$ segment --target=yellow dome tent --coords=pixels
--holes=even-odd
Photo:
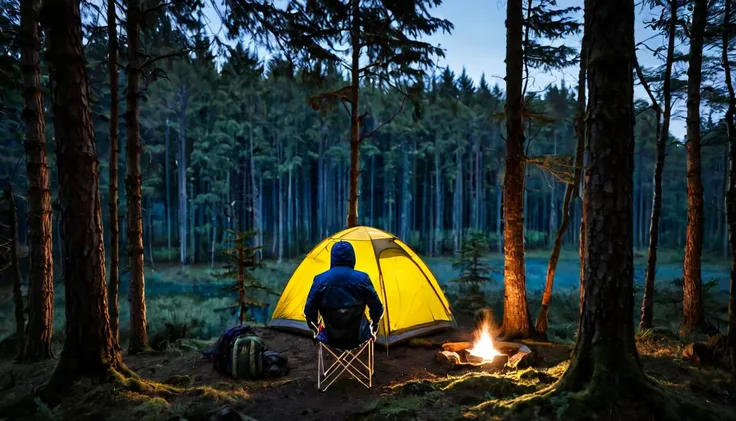
[[[287,284],[273,313],[269,327],[291,331],[309,333],[303,311],[307,296],[315,276],[329,269],[331,248],[338,240],[352,243],[356,257],[356,269],[369,275],[385,309],[377,339],[379,344],[388,346],[413,337],[456,326],[448,302],[437,281],[423,261],[405,244],[396,237],[375,228],[362,226],[344,230],[323,240],[309,253],[295,271]]]

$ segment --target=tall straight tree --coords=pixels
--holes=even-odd
[[[130,304],[130,336],[129,353],[134,354],[144,350],[147,345],[147,332],[145,294],[143,234],[142,221],[142,192],[140,160],[141,146],[139,127],[139,90],[140,74],[142,65],[139,41],[140,37],[140,25],[142,14],[141,0],[129,0],[127,8],[126,28],[128,43],[128,55],[126,101],[126,167],[127,233],[127,247],[130,270],[129,296]]]
[[[46,390],[46,394],[52,396],[66,389],[79,376],[106,377],[112,369],[124,369],[120,352],[114,343],[107,307],[104,246],[99,187],[99,165],[95,146],[92,114],[89,105],[86,63],[83,49],[79,0],[44,0],[40,18],[47,35],[54,123],[59,184],[59,201],[61,220],[62,254],[66,260],[62,270],[65,287],[66,340],[59,361]]]
[[[728,186],[726,197],[728,227],[731,256],[730,289],[729,294],[727,342],[732,372],[736,374],[736,125],[734,118],[736,111],[736,94],[734,90],[728,53],[729,49],[731,16],[731,0],[725,0],[722,46],[722,60],[726,85],[728,93],[728,105],[726,113],[726,123],[730,162]]]
[[[586,180],[587,212],[584,294],[582,311],[575,349],[569,367],[557,386],[559,390],[575,392],[587,389],[587,396],[595,396],[595,402],[589,403],[601,406],[599,413],[612,414],[613,419],[619,419],[613,411],[618,411],[618,399],[625,396],[641,399],[646,395],[635,396],[647,382],[638,360],[634,337],[633,308],[633,249],[632,220],[634,134],[633,83],[634,41],[634,0],[585,0],[585,35],[587,42],[589,103],[586,121],[586,135],[589,156]]]
[[[118,96],[119,92],[118,61],[116,0],[108,0],[107,20],[108,24],[108,68],[110,80],[109,154],[109,202],[110,246],[110,279],[108,287],[108,302],[110,317],[111,331],[118,347],[119,345],[119,309],[118,304],[119,282],[119,214],[118,183],[118,154],[119,150],[118,135]]]
[[[680,1],[674,0],[669,0],[668,42],[663,83],[663,98],[662,123],[657,139],[652,208],[649,231],[649,244],[647,264],[645,275],[645,282],[640,321],[640,329],[651,329],[653,319],[654,285],[657,257],[657,250],[659,239],[659,225],[662,209],[662,178],[664,170],[666,144],[669,137],[669,130],[671,111],[671,87],[672,69],[674,58],[674,48],[677,24],[678,5]],[[652,95],[653,104],[658,107],[655,100]],[[646,80],[642,79],[642,84],[646,84]]]
[[[307,61],[326,61],[341,64],[350,70],[350,85],[336,91],[318,95],[310,101],[313,108],[318,109],[329,103],[349,104],[350,126],[350,170],[347,213],[347,228],[358,226],[358,186],[360,171],[359,155],[361,143],[394,118],[403,110],[404,103],[416,88],[424,74],[423,69],[432,65],[434,57],[444,57],[443,49],[419,40],[440,31],[449,32],[453,27],[449,21],[433,17],[429,13],[429,8],[441,6],[442,0],[387,1],[383,0],[344,0],[325,3],[313,0],[291,2],[290,8],[305,13],[291,13],[295,18],[290,23],[288,34],[290,47],[303,52]],[[370,78],[378,81],[381,86],[394,88],[404,96],[395,113],[386,121],[361,136],[360,122],[367,112],[361,114],[359,104],[361,79]],[[350,46],[350,60],[342,57],[343,44]],[[415,88],[407,87],[407,83],[413,83]]]
[[[586,95],[588,52],[588,39],[584,27],[581,45],[579,74],[578,89],[578,95],[576,103],[575,133],[577,138],[576,161],[580,164],[578,186],[580,194],[583,210],[580,223],[579,244],[579,256],[580,268],[579,293],[580,297],[579,304],[579,311],[582,312],[582,304],[584,293],[584,267],[586,220],[586,207],[587,199],[584,193],[584,185],[586,182],[586,167],[587,163],[585,153],[587,149],[586,125],[585,118],[587,107]]]
[[[40,0],[22,0],[21,5],[21,50],[25,105],[23,113],[26,127],[25,149],[28,184],[28,220],[30,251],[31,256],[29,268],[29,318],[24,355],[24,361],[33,362],[51,358],[52,329],[54,309],[53,261],[52,252],[52,217],[49,169],[47,161],[44,110],[40,84],[40,62],[39,55],[41,44],[39,25]]]
[[[701,258],[703,241],[704,202],[701,175],[701,156],[700,109],[704,34],[707,17],[707,0],[694,0],[694,8],[692,16],[692,27],[690,31],[690,49],[687,92],[687,138],[686,142],[687,160],[687,192],[688,214],[684,260],[683,299],[683,322],[679,332],[684,335],[700,331],[705,327],[705,321],[702,302]]]
[[[529,337],[532,332],[531,321],[526,296],[526,290],[524,244],[524,196],[525,166],[523,115],[524,103],[522,91],[523,58],[522,41],[523,13],[522,0],[508,0],[507,5],[506,90],[506,126],[507,130],[504,184],[503,213],[505,219],[504,242],[504,305],[502,335],[508,339]]]

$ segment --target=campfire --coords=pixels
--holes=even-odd
[[[442,351],[437,354],[437,361],[452,368],[460,367],[488,369],[523,368],[533,365],[536,361],[537,354],[524,344],[512,342],[495,341],[491,332],[490,323],[482,323],[474,333],[474,342],[449,342],[442,345]]]
[[[476,331],[476,339],[471,348],[466,350],[469,354],[475,357],[481,358],[483,362],[488,361],[493,361],[496,356],[505,355],[494,348],[493,340],[490,331],[490,326],[485,323],[481,327],[480,332]]]

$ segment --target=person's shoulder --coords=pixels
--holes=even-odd
[[[356,270],[353,270],[353,277],[360,280],[361,281],[370,283],[370,276],[365,272],[360,271]]]

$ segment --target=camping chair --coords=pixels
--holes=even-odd
[[[366,340],[361,342],[361,324],[365,309],[364,305],[346,308],[334,309],[321,309],[320,314],[322,318],[322,328],[317,327],[316,337],[318,344],[318,375],[317,386],[322,393],[330,386],[344,373],[348,373],[368,389],[372,389],[372,378],[374,371],[374,354],[375,332]],[[326,368],[325,359],[325,352],[336,360]],[[319,334],[323,328],[326,332],[330,343],[319,339]],[[360,357],[367,350],[367,361],[363,361]]]

